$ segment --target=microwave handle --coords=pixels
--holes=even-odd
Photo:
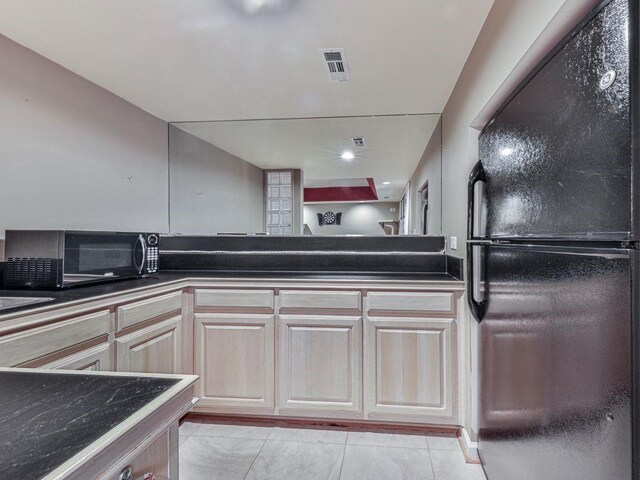
[[[139,244],[142,250],[142,257],[140,265],[137,264],[135,265],[138,271],[138,274],[142,274],[144,267],[146,263],[147,252],[147,248],[145,240],[143,235],[139,235],[139,236],[136,242],[136,247],[134,248],[137,248],[138,244]],[[134,263],[135,261],[135,255],[134,257]]]

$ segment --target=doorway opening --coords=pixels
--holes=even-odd
[[[429,203],[428,198],[429,200],[428,191],[429,191],[428,184],[428,179],[418,191],[420,195],[421,209],[421,235],[428,235],[428,217],[429,213],[428,211]]]

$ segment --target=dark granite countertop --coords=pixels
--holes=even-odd
[[[142,278],[117,281],[92,285],[79,286],[61,290],[50,290],[0,289],[0,296],[23,297],[52,297],[53,300],[43,303],[21,306],[0,311],[0,317],[3,315],[78,301],[84,301],[103,296],[124,293],[130,290],[148,288],[191,278],[230,280],[252,279],[282,281],[293,280],[346,281],[410,281],[460,282],[461,280],[447,273],[421,273],[341,272],[249,271],[202,271],[191,270],[166,272]]]
[[[172,378],[83,374],[27,372],[23,370],[9,371],[0,371],[0,470],[2,478],[29,479],[40,479],[48,474],[175,385],[180,380]]]

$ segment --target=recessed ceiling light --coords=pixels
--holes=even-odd
[[[382,185],[388,185],[391,183],[388,181],[384,182],[383,181]]]
[[[342,152],[341,157],[344,161],[345,160],[349,161],[354,159],[355,157],[354,153],[353,152],[349,150],[346,150]]]
[[[294,0],[227,0],[228,3],[241,12],[247,15],[252,15],[266,13],[279,13],[287,11],[293,6]]]

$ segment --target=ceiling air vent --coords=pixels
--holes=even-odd
[[[344,53],[344,49],[340,48],[336,48],[334,49],[320,49],[328,72],[330,81],[335,82],[341,82],[350,80],[349,70]]]
[[[365,145],[365,141],[364,137],[353,137],[351,138],[354,146],[357,147],[364,147]]]

